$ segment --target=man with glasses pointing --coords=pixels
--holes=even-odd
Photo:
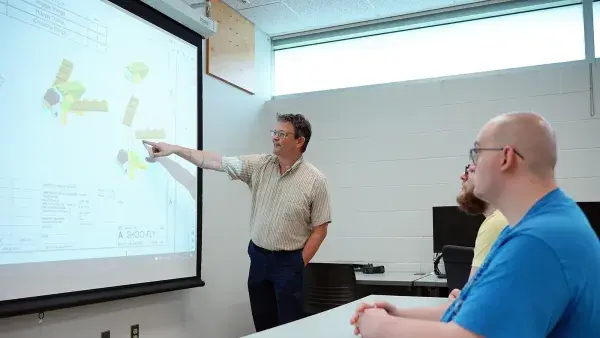
[[[242,181],[249,186],[252,196],[250,224],[251,228],[251,240],[248,247],[250,262],[248,289],[253,317],[256,330],[261,331],[302,318],[303,314],[303,270],[316,253],[327,234],[327,227],[331,220],[331,209],[326,177],[303,157],[312,134],[310,122],[301,114],[278,114],[275,128],[271,132],[274,149],[272,154],[248,155],[233,157],[225,157],[209,152],[163,143],[144,142],[149,148],[150,158],[176,154],[201,168],[225,172],[230,179]]]

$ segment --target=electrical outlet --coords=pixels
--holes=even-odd
[[[131,326],[131,333],[130,337],[133,338],[139,338],[139,324],[136,324]]]
[[[108,329],[107,331],[101,332],[101,338],[110,338],[110,332]]]

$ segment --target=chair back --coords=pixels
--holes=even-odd
[[[357,299],[355,270],[351,264],[327,263],[309,263],[304,272],[304,311],[306,315],[310,315],[322,312],[353,301]]]
[[[442,248],[442,254],[447,280],[448,290],[458,289],[461,290],[469,279],[474,253],[474,249],[471,247],[465,247],[459,246],[447,245]]]

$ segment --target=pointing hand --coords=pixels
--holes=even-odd
[[[156,143],[151,141],[143,140],[143,144],[145,145],[148,150],[149,156],[147,159],[149,161],[153,161],[154,158],[168,156],[175,152],[175,146],[167,143],[161,142]]]

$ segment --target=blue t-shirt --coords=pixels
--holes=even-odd
[[[585,216],[576,203],[559,189],[555,189],[536,203],[516,226],[505,228],[498,237],[482,266],[462,290],[460,295],[448,309],[442,318],[443,322],[453,322],[474,333],[489,338],[529,338],[548,337],[583,338],[600,337],[600,242]]]

